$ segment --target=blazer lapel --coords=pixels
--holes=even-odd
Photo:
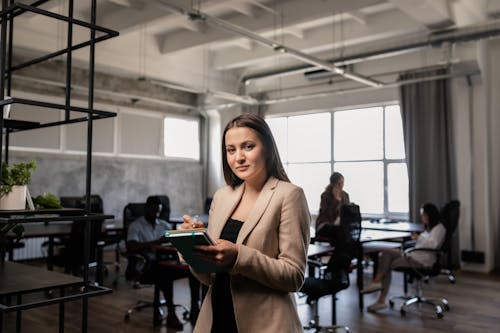
[[[265,211],[274,193],[274,190],[279,180],[273,177],[270,177],[265,184],[260,193],[257,199],[254,207],[251,213],[248,218],[248,220],[244,222],[240,231],[237,239],[237,243],[243,243],[243,242],[247,236],[253,229],[258,222]]]
[[[219,238],[223,228],[234,210],[240,201],[244,191],[245,185],[243,183],[232,191],[227,197],[221,198],[220,202],[221,208],[218,214],[214,217],[213,221],[215,225],[213,231],[213,235],[215,238]]]

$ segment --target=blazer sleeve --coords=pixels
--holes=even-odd
[[[310,235],[310,216],[305,196],[302,189],[294,186],[290,193],[284,194],[281,206],[280,218],[278,231],[279,253],[275,258],[269,256],[254,248],[240,244],[237,260],[230,273],[233,274],[239,274],[247,278],[254,280],[267,287],[286,292],[294,292],[299,290],[304,281],[308,247]]]

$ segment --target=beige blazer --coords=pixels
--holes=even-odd
[[[294,293],[300,289],[304,281],[309,239],[310,216],[306,200],[302,189],[292,184],[271,177],[265,184],[248,219],[244,222],[237,239],[239,251],[234,267],[230,270],[232,295],[236,321],[239,333],[281,333],[303,332],[298,316],[295,302]],[[208,233],[215,239],[220,238],[221,231],[242,197],[244,184],[234,189],[228,186],[218,190],[214,196],[210,211]],[[201,308],[201,310],[193,333],[203,333],[210,332],[212,324],[211,286]],[[210,286],[215,274],[199,274],[193,271],[200,281]]]

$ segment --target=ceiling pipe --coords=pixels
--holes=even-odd
[[[491,22],[467,26],[462,28],[446,29],[441,30],[430,33],[421,33],[405,36],[403,40],[398,40],[391,46],[386,46],[382,48],[375,48],[371,50],[352,54],[342,57],[324,61],[335,66],[342,66],[368,60],[372,60],[377,58],[391,56],[424,48],[440,46],[445,43],[458,43],[472,41],[487,38],[500,37],[500,20],[496,20]],[[316,66],[310,65],[300,65],[281,69],[248,75],[242,77],[241,81],[246,84],[253,80],[295,74],[311,70]],[[377,45],[381,45],[385,43],[381,41]]]
[[[361,92],[376,89],[372,87],[356,87],[352,88],[348,88],[327,91],[298,95],[288,96],[280,98],[264,100],[260,101],[260,105],[269,105],[279,103],[301,100],[306,99],[326,97],[334,95],[338,95],[348,93]],[[463,77],[468,77],[481,74],[479,69],[462,72],[458,72],[432,76],[421,78],[411,79],[386,83],[382,88],[398,87],[404,85],[417,83],[436,80]]]
[[[229,32],[239,35],[259,43],[278,52],[286,53],[293,57],[309,64],[313,67],[317,67],[327,71],[330,71],[350,79],[372,87],[379,87],[383,86],[383,83],[377,81],[353,72],[346,71],[345,69],[335,66],[333,63],[322,60],[300,51],[286,46],[252,32],[242,27],[233,24],[227,21],[214,17],[208,15],[200,11],[192,9],[187,9],[173,5],[164,0],[158,0],[167,10],[187,16],[190,20],[200,20]]]

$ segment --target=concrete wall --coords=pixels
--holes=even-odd
[[[94,157],[92,165],[92,193],[100,195],[103,199],[105,213],[115,215],[115,220],[121,220],[124,206],[130,202],[145,202],[147,196],[153,194],[166,194],[170,197],[172,215],[179,215],[190,213],[202,212],[204,199],[202,195],[202,168],[200,163],[175,161],[122,158]],[[37,162],[37,169],[33,175],[29,190],[33,197],[47,191],[58,196],[79,196],[85,194],[86,164],[85,156],[59,155],[22,152],[14,152],[10,157],[10,163],[29,161],[33,159]]]

